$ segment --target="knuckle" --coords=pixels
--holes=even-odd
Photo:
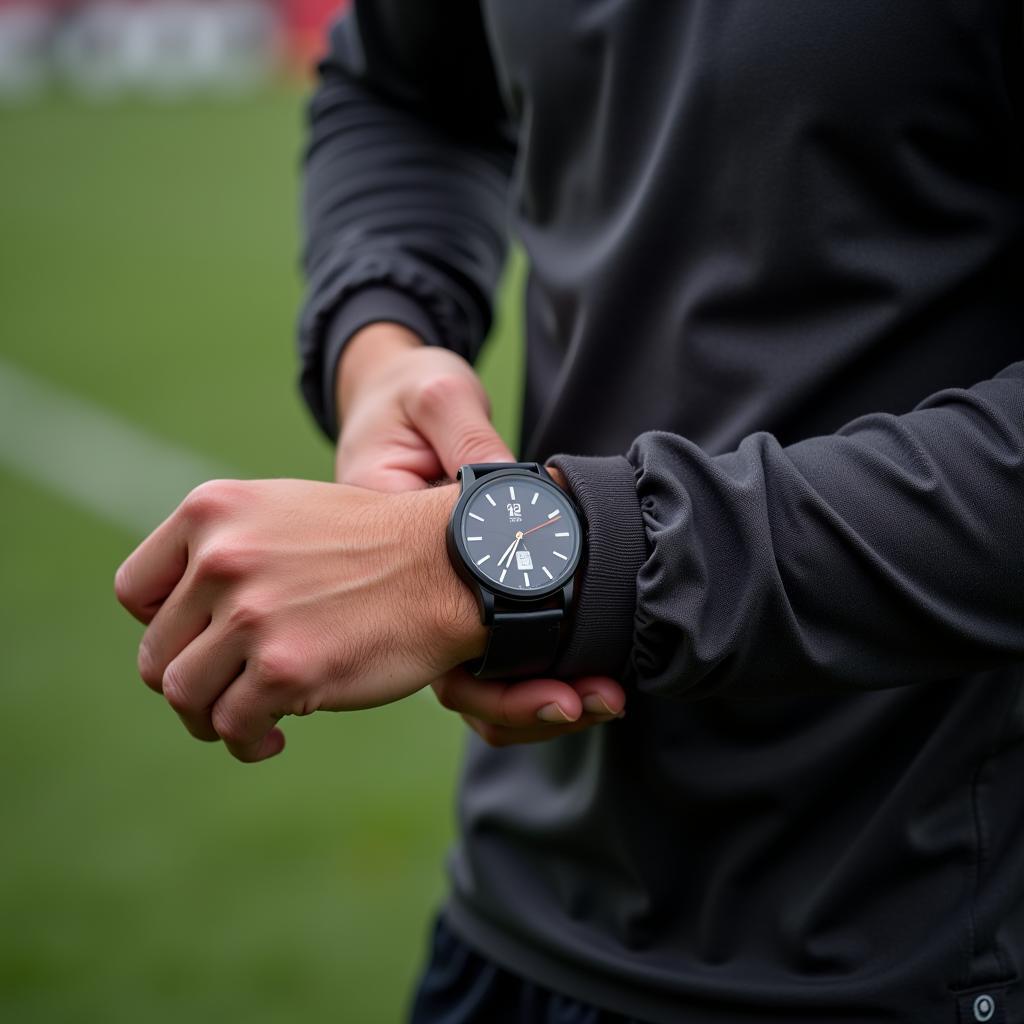
[[[497,448],[504,448],[504,444],[497,433],[489,423],[474,423],[463,426],[458,435],[456,450],[459,462],[469,462],[480,457],[490,457],[489,453],[493,452]]]
[[[299,651],[293,646],[280,643],[265,646],[255,654],[251,660],[254,672],[263,684],[278,689],[290,690],[302,687],[307,679],[308,671],[305,660]]]
[[[157,692],[161,692],[162,684],[162,673],[155,656],[149,644],[144,639],[139,646],[137,657],[137,668],[140,676],[147,686]]]
[[[231,507],[237,493],[237,481],[215,479],[206,481],[189,492],[181,505],[181,511],[192,521],[206,521],[223,513]]]
[[[321,705],[319,698],[316,694],[309,693],[304,695],[298,695],[288,704],[282,713],[297,717],[306,717],[314,713],[319,710]]]
[[[238,716],[217,706],[212,710],[211,721],[214,729],[217,734],[224,742],[238,746],[244,745],[249,739],[245,730],[244,724]]]
[[[251,571],[254,560],[252,553],[239,544],[222,540],[204,545],[194,556],[195,572],[198,579],[206,581],[230,581],[239,579],[245,576]]]
[[[472,383],[465,375],[450,373],[433,373],[419,381],[414,392],[412,402],[414,415],[429,415],[446,412],[452,403],[474,394]]]
[[[192,703],[183,680],[173,662],[164,673],[162,683],[163,695],[172,709],[180,713],[186,713],[192,710]]]
[[[271,609],[269,603],[257,595],[249,594],[235,601],[228,612],[227,619],[227,626],[231,632],[256,633],[264,629],[271,613]]]

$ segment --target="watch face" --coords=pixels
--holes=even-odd
[[[545,480],[533,475],[502,475],[488,474],[471,494],[463,509],[459,524],[461,547],[467,562],[493,589],[524,597],[553,591],[565,585],[577,567],[581,543],[579,522],[563,491]]]

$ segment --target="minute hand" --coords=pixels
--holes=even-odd
[[[503,561],[508,557],[511,561],[511,555],[521,538],[517,536],[500,557],[497,562],[497,566],[501,566]]]

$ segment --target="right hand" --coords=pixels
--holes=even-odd
[[[453,478],[463,463],[515,462],[514,455],[491,424],[489,400],[476,372],[464,359],[447,349],[424,345],[417,335],[399,324],[379,322],[361,329],[347,342],[339,364],[336,390],[341,428],[336,455],[336,482],[382,491],[397,492],[424,488],[442,477]],[[612,678],[592,676],[570,681],[545,678],[507,684],[477,679],[458,667],[431,683],[440,704],[459,714],[489,745],[498,746],[542,741],[608,721],[623,714],[626,693]]]
[[[512,462],[514,455],[491,425],[488,397],[474,370],[464,359],[447,349],[424,345],[414,333],[395,323],[376,323],[362,329],[347,342],[339,367],[337,393],[342,428],[336,452],[336,482],[382,491],[418,490],[441,478],[454,478],[461,464],[477,462]]]

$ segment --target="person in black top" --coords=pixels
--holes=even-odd
[[[305,182],[307,295],[300,326],[303,393],[338,450],[338,485],[219,485],[200,492],[126,563],[118,593],[144,619],[158,603],[194,611],[151,620],[142,671],[200,735],[221,736],[246,760],[279,752],[278,714],[383,702],[427,683],[473,727],[459,790],[459,836],[448,862],[450,888],[412,1013],[419,1022],[635,1019],[660,1024],[1013,1020],[1023,1016],[1024,875],[1021,871],[1024,761],[1024,577],[1018,543],[1024,496],[1024,413],[1020,4],[1009,0],[864,0],[856,4],[700,0],[671,4],[365,0],[337,23],[312,104]],[[489,635],[439,541],[459,489],[425,486],[465,465],[513,458],[487,425],[486,400],[472,372],[509,235],[528,256],[526,381],[519,458],[547,465],[578,508],[586,540],[567,633],[548,674],[519,683],[477,679],[455,664],[481,656]],[[229,624],[208,640],[193,639],[207,613]],[[190,584],[188,553],[213,552]],[[206,688],[195,680],[235,643]],[[429,573],[415,598],[409,580]]]

